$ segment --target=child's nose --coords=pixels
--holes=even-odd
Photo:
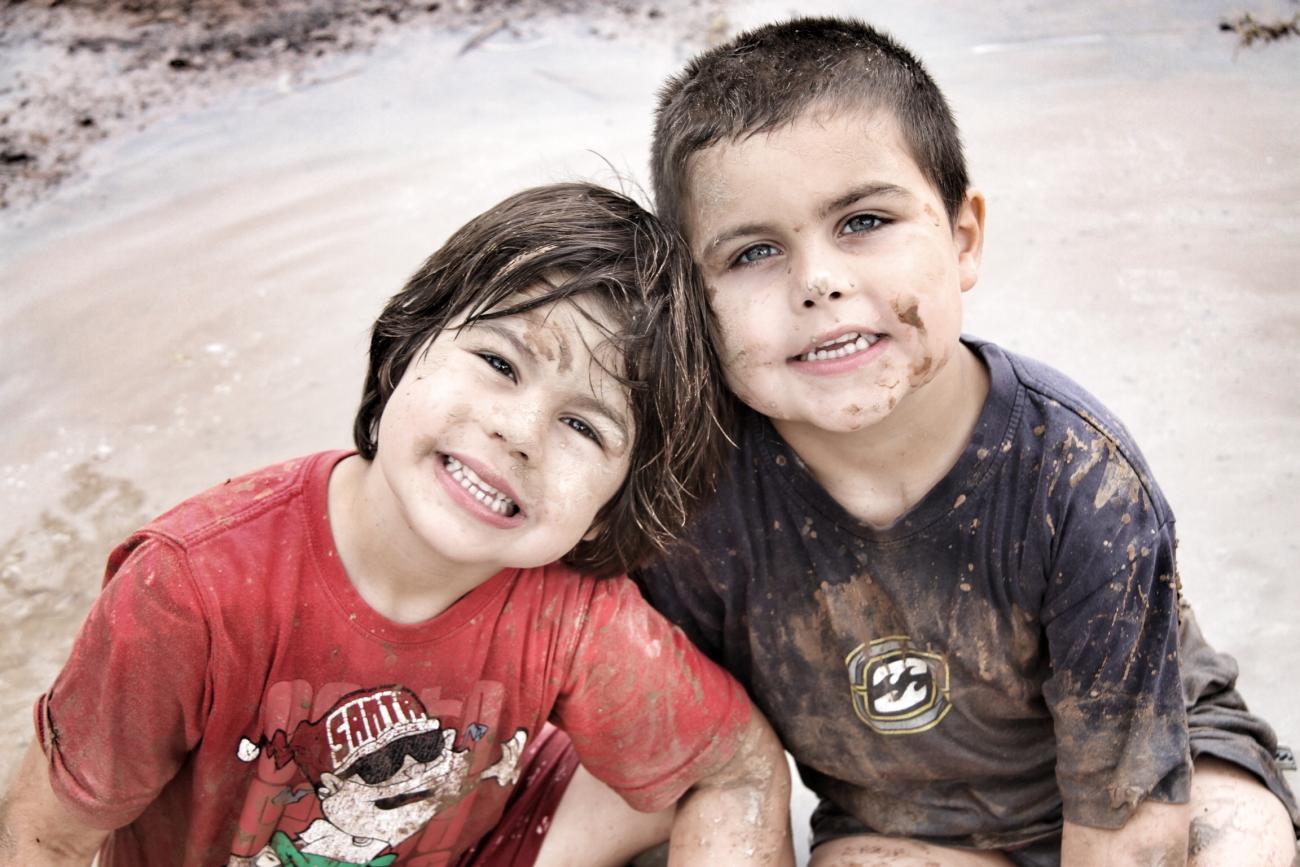
[[[851,285],[848,281],[833,274],[826,270],[817,270],[796,283],[794,300],[797,306],[808,309],[836,301],[842,298]]]
[[[794,269],[792,273],[791,299],[794,306],[803,309],[810,309],[838,301],[851,291],[855,285],[853,279],[829,251],[809,250],[804,255],[803,267]]]
[[[538,433],[541,415],[540,411],[521,407],[503,407],[493,420],[492,437],[501,440],[512,456],[523,463],[534,461],[540,456],[540,445],[541,439]]]

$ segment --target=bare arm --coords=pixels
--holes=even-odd
[[[45,757],[34,741],[26,751],[21,766],[0,806],[0,867],[15,867],[38,864],[53,867],[84,867],[90,863],[108,832],[90,827],[75,819],[57,798],[50,785]]]
[[[754,709],[749,723],[741,735],[740,745],[731,760],[716,773],[696,784],[678,804],[671,833],[669,867],[685,865],[764,865],[768,867],[794,867],[789,818],[790,776],[782,747],[763,715]]]
[[[1122,828],[1111,830],[1101,829],[1065,822],[1062,838],[1061,867],[1181,867],[1187,863],[1190,808],[1185,805],[1143,801]]]

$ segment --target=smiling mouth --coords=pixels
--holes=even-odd
[[[810,362],[842,358],[862,352],[868,349],[880,339],[882,335],[876,334],[867,335],[857,332],[849,332],[817,346],[803,354],[795,356],[793,360]]]
[[[520,510],[514,501],[480,478],[474,471],[452,456],[447,455],[444,462],[446,468],[453,479],[472,496],[496,514],[509,517],[519,514]]]
[[[373,805],[380,810],[391,810],[400,808],[409,804],[429,799],[436,793],[431,789],[421,789],[375,800]]]

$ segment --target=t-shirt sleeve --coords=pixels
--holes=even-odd
[[[138,816],[156,797],[200,739],[208,698],[209,631],[182,555],[164,540],[137,536],[116,550],[109,561],[104,587],[76,637],[68,661],[49,690],[37,700],[34,713],[38,737],[47,758],[52,788],[79,819],[94,827],[109,829],[123,826]]]
[[[570,673],[555,708],[556,722],[568,733],[585,767],[639,810],[654,811],[672,804],[692,785],[717,770],[733,756],[750,715],[750,703],[741,685],[693,646],[683,633],[647,604],[629,579],[618,578],[598,582],[576,644]]]
[[[1191,770],[1177,646],[1178,590],[1173,521],[1153,504],[1148,488],[1119,451],[1113,450],[1079,480],[1056,510],[1056,551],[1045,600],[1044,623],[1053,672],[1042,689],[1054,719],[1057,749],[1057,776],[1066,820],[1091,827],[1120,828],[1143,799],[1179,803],[1187,801]]]

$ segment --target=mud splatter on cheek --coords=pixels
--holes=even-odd
[[[922,384],[928,381],[942,365],[945,359],[937,361],[927,340],[927,327],[919,313],[919,299],[895,301],[891,306],[901,323],[915,330],[916,341],[923,352],[922,357],[913,364],[909,372],[909,381],[913,384]]]
[[[923,335],[926,331],[926,326],[919,314],[919,301],[914,298],[909,301],[896,301],[891,304],[892,309],[902,323],[915,329]]]
[[[896,388],[900,383],[900,377],[892,371],[887,371],[876,380],[876,385],[883,390],[891,390]]]
[[[744,370],[748,365],[748,360],[749,354],[748,350],[742,348],[723,357],[723,364],[728,372]]]

